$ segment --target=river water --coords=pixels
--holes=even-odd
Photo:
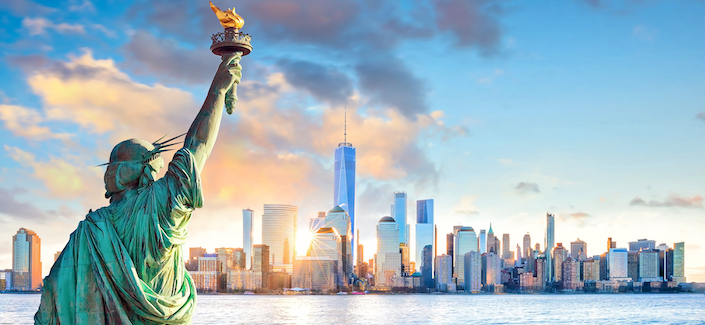
[[[401,324],[446,324],[469,323],[496,324],[525,324],[530,323],[547,324],[705,324],[705,294],[586,294],[564,295],[432,295],[410,294],[406,295],[293,296],[239,295],[199,295],[193,324]],[[33,315],[39,304],[40,294],[0,294],[0,324],[31,324]]]

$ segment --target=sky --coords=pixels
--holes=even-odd
[[[604,253],[608,236],[621,248],[642,237],[664,243],[685,242],[687,281],[705,281],[704,149],[705,129],[705,19],[705,1],[593,0],[548,2],[532,1],[251,0],[218,1],[214,3],[223,9],[233,7],[245,20],[243,31],[251,35],[254,51],[242,59],[243,77],[238,89],[239,101],[233,115],[224,116],[217,143],[202,173],[205,203],[191,218],[187,247],[242,247],[242,208],[255,210],[255,243],[260,243],[262,204],[291,204],[299,206],[299,231],[307,230],[308,219],[333,207],[333,152],[343,138],[345,113],[347,117],[347,140],[357,148],[357,227],[367,260],[376,249],[376,222],[389,213],[395,190],[408,192],[408,218],[413,234],[417,199],[434,199],[439,252],[445,252],[445,236],[456,224],[510,234],[513,248],[527,232],[543,248],[546,211],[556,214],[556,242],[587,241],[588,256]],[[0,239],[0,268],[12,268],[12,237],[21,226],[36,231],[42,240],[43,275],[47,275],[55,252],[61,250],[88,210],[108,205],[102,178],[111,148],[122,140],[138,137],[152,142],[168,132],[185,133],[203,102],[220,59],[209,51],[210,35],[223,30],[206,1],[0,0]]]

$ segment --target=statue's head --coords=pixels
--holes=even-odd
[[[120,143],[113,148],[104,178],[106,191],[105,198],[111,198],[113,194],[121,192],[129,188],[142,188],[147,186],[154,182],[158,171],[165,165],[160,153],[165,150],[160,150],[159,144],[155,145],[147,141],[138,139],[129,139]]]

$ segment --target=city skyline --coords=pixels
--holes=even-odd
[[[333,152],[341,140],[356,144],[356,207],[354,225],[367,252],[376,251],[375,227],[382,216],[387,216],[394,191],[407,192],[407,220],[414,215],[414,201],[433,198],[439,237],[437,252],[445,251],[443,236],[454,225],[472,226],[478,232],[492,225],[496,237],[509,233],[515,244],[529,231],[533,244],[544,241],[546,210],[555,213],[555,241],[567,245],[578,238],[587,242],[588,257],[600,253],[608,236],[621,245],[644,237],[668,244],[684,242],[688,257],[705,255],[702,188],[705,153],[699,151],[705,131],[705,107],[701,102],[705,49],[698,41],[705,3],[568,1],[553,5],[516,2],[382,2],[372,7],[356,1],[333,3],[282,1],[266,5],[253,1],[237,1],[236,7],[246,20],[256,51],[242,60],[244,75],[234,115],[224,117],[221,135],[203,176],[206,207],[193,213],[186,247],[239,247],[243,241],[241,210],[254,209],[253,245],[261,243],[263,204],[287,204],[299,207],[297,230],[307,229],[308,219],[330,209],[334,173]],[[0,4],[3,19],[0,64],[0,133],[4,140],[0,153],[0,193],[4,199],[0,213],[0,268],[11,268],[11,236],[22,226],[33,230],[42,238],[43,275],[47,275],[54,253],[64,247],[72,230],[89,210],[105,206],[103,169],[92,166],[106,162],[111,148],[121,140],[136,137],[152,141],[171,131],[179,135],[189,124],[178,117],[197,110],[219,59],[208,51],[209,35],[221,29],[207,6],[179,1],[140,10],[137,3],[61,2],[19,0]],[[686,258],[685,272],[689,281],[705,281],[705,260]],[[412,24],[420,13],[429,18],[421,28]],[[320,15],[341,17],[334,20],[318,19]],[[420,41],[429,46],[418,52]],[[347,106],[347,133],[343,116]],[[416,238],[413,225],[408,238]]]

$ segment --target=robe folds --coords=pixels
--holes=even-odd
[[[185,268],[182,249],[187,236],[186,228],[193,210],[202,206],[203,198],[200,176],[192,154],[188,149],[184,148],[176,152],[164,177],[143,188],[131,192],[119,201],[88,214],[71,235],[68,243],[44,280],[44,286],[39,309],[35,315],[35,324],[189,324],[194,311],[196,302],[196,291],[192,280]]]

